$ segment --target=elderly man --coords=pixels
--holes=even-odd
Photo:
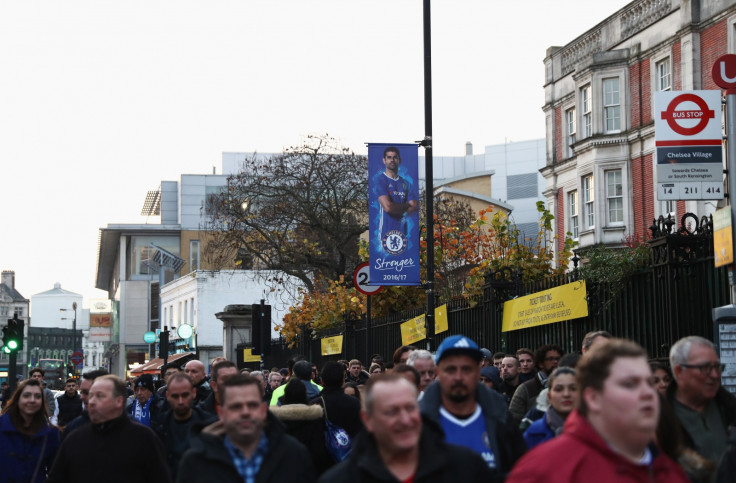
[[[144,374],[137,378],[134,384],[134,391],[135,399],[132,404],[128,406],[127,411],[135,420],[144,425],[150,427],[152,419],[157,417],[165,410],[164,406],[164,402],[154,391],[153,377],[149,374]]]
[[[727,446],[728,426],[736,423],[736,398],[721,386],[721,376],[724,366],[719,359],[712,342],[699,336],[689,336],[677,341],[670,350],[670,362],[674,378],[667,390],[667,398],[671,403],[681,426],[685,446],[695,451],[703,457],[717,463]]]
[[[297,483],[314,481],[312,462],[308,450],[294,438],[285,433],[284,428],[268,410],[267,404],[263,402],[263,387],[259,380],[248,375],[236,374],[217,387],[221,404],[218,409],[220,421],[204,428],[197,439],[193,439],[191,449],[185,454],[180,466],[177,481],[184,483],[270,482],[275,483],[282,482]]]
[[[437,380],[438,384],[431,384],[425,392],[420,404],[422,413],[440,426],[444,432],[447,442],[467,447],[481,455],[497,480],[502,480],[525,450],[526,446],[517,425],[512,423],[503,397],[498,393],[489,389],[480,382],[480,362],[482,355],[475,342],[463,335],[454,335],[446,338],[438,348],[436,359],[438,371]]]
[[[207,381],[205,373],[205,366],[201,361],[195,360],[190,360],[185,366],[184,371],[193,380],[197,395],[195,401],[195,405],[203,401],[211,394],[212,390],[209,383]]]
[[[424,428],[432,422],[422,420],[417,401],[417,393],[415,387],[405,379],[397,375],[391,374],[373,377],[366,385],[365,404],[361,416],[367,431],[360,434],[351,454],[348,458],[322,475],[320,483],[349,483],[391,481],[422,483],[491,482],[492,475],[481,457],[466,448],[445,443],[437,432]]]
[[[163,483],[171,481],[164,454],[163,446],[151,429],[134,422],[125,415],[125,401],[127,393],[125,383],[115,375],[105,375],[96,378],[90,390],[88,410],[91,423],[76,430],[65,439],[60,448],[47,480],[48,483],[87,483],[110,482]]]
[[[612,339],[591,349],[576,368],[581,395],[579,408],[568,416],[561,435],[533,449],[517,463],[507,482],[528,482],[635,481],[685,483],[688,479],[683,470],[653,444],[659,417],[659,398],[651,382],[651,371],[647,362],[646,352],[636,343],[619,339]]]
[[[422,397],[423,393],[426,389],[436,378],[436,369],[434,361],[434,358],[430,352],[425,350],[418,350],[411,352],[407,363],[409,366],[413,366],[420,374],[420,398]]]
[[[282,384],[282,375],[278,372],[271,372],[268,376],[268,384],[265,389],[264,397],[264,401],[270,402],[273,392],[276,389]]]

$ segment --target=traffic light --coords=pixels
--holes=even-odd
[[[259,304],[252,304],[252,321],[251,340],[252,354],[270,355],[271,319],[271,305]]]
[[[159,358],[164,359],[168,359],[169,347],[169,329],[165,326],[163,330],[159,334]]]
[[[2,337],[3,341],[2,350],[6,353],[16,352],[23,349],[23,334],[24,322],[15,319],[8,319],[7,326],[2,329],[3,336]]]

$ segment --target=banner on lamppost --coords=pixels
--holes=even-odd
[[[418,146],[414,144],[378,144],[370,143],[368,147],[369,177],[369,230],[370,282],[376,285],[420,285],[419,204],[418,171]]]

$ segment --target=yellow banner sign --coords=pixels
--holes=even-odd
[[[426,338],[425,315],[421,315],[401,324],[400,326],[402,341],[402,345],[411,345]]]
[[[731,216],[731,207],[724,207],[716,211],[713,215],[714,235],[713,233],[715,267],[719,267],[727,265],[734,262]]]
[[[578,281],[572,283],[505,302],[503,312],[502,332],[506,332],[549,324],[587,316],[588,314],[586,281]]]
[[[321,353],[323,356],[340,354],[342,353],[343,339],[343,335],[335,336],[321,339]]]
[[[447,304],[435,308],[435,334],[439,334],[448,330]]]
[[[243,362],[260,362],[261,358],[260,355],[256,355],[252,354],[252,349],[250,348],[245,348],[247,349],[243,349]]]

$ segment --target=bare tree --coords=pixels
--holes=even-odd
[[[244,161],[241,171],[229,177],[225,191],[210,196],[206,207],[208,215],[205,255],[210,263],[219,268],[231,265],[234,258],[244,268],[280,271],[298,278],[310,292],[314,290],[316,281],[321,279],[336,280],[341,276],[348,276],[359,262],[358,237],[368,229],[367,202],[368,159],[338,145],[335,139],[326,136],[308,136],[303,145],[286,149],[284,153],[266,158],[254,155]]]

